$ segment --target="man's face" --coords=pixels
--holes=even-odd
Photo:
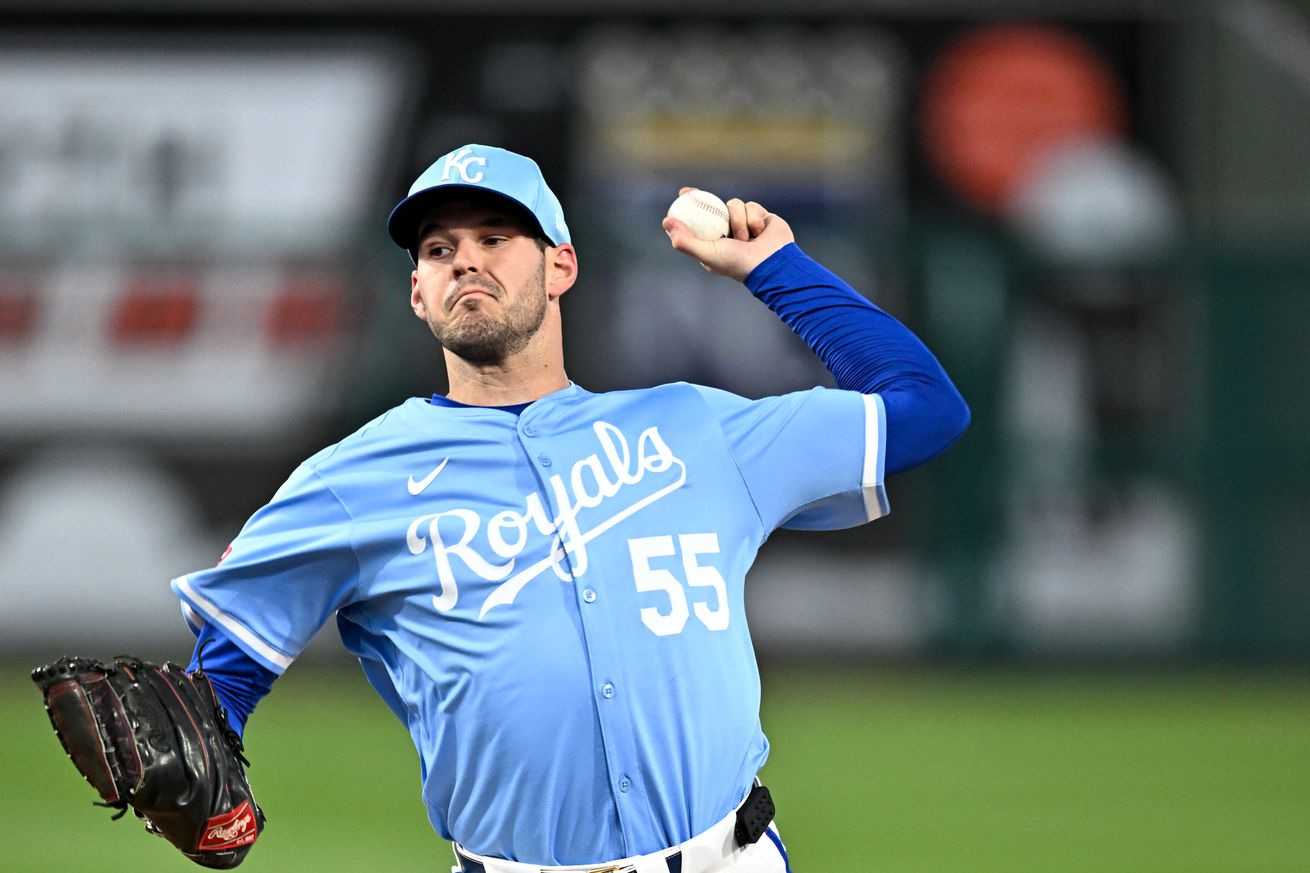
[[[412,306],[444,348],[472,364],[500,363],[524,349],[544,321],[548,301],[545,278],[545,253],[532,228],[512,208],[488,199],[449,200],[434,208],[422,222],[418,232],[417,263],[412,278]]]

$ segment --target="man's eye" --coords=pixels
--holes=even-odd
[[[484,245],[495,246],[501,245],[509,241],[509,237],[497,235],[488,237],[484,241]]]
[[[427,251],[427,257],[432,258],[441,258],[446,256],[452,251],[451,247],[438,245],[430,247]]]

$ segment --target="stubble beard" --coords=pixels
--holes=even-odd
[[[443,348],[469,363],[483,365],[502,363],[523,350],[539,330],[544,321],[547,305],[544,283],[544,264],[498,318],[478,309],[467,311],[444,325],[429,317],[428,322],[431,332]],[[460,286],[487,287],[493,284],[488,280],[479,280]],[[500,300],[506,300],[504,289],[494,286]]]

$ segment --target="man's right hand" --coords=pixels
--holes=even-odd
[[[674,249],[693,257],[709,271],[741,282],[761,263],[777,251],[795,240],[791,227],[780,217],[770,213],[757,202],[734,198],[726,202],[729,215],[729,237],[713,240],[703,240],[694,236],[684,223],[667,216],[662,223]],[[695,189],[688,187],[679,189],[679,195]]]

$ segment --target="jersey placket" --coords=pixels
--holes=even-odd
[[[605,580],[599,577],[596,566],[589,567],[580,580],[575,571],[571,553],[565,548],[561,561],[568,574],[581,620],[594,704],[601,730],[601,739],[609,777],[608,786],[618,814],[626,857],[638,834],[654,834],[656,830],[650,806],[639,778],[638,756],[626,680],[622,667],[625,662],[613,631],[614,623],[609,614],[611,599],[605,596]],[[552,475],[568,477],[572,458],[560,452],[560,443],[547,440],[546,425],[530,408],[519,417],[519,440],[537,475],[540,496],[555,520],[559,520],[562,511],[548,482]]]

